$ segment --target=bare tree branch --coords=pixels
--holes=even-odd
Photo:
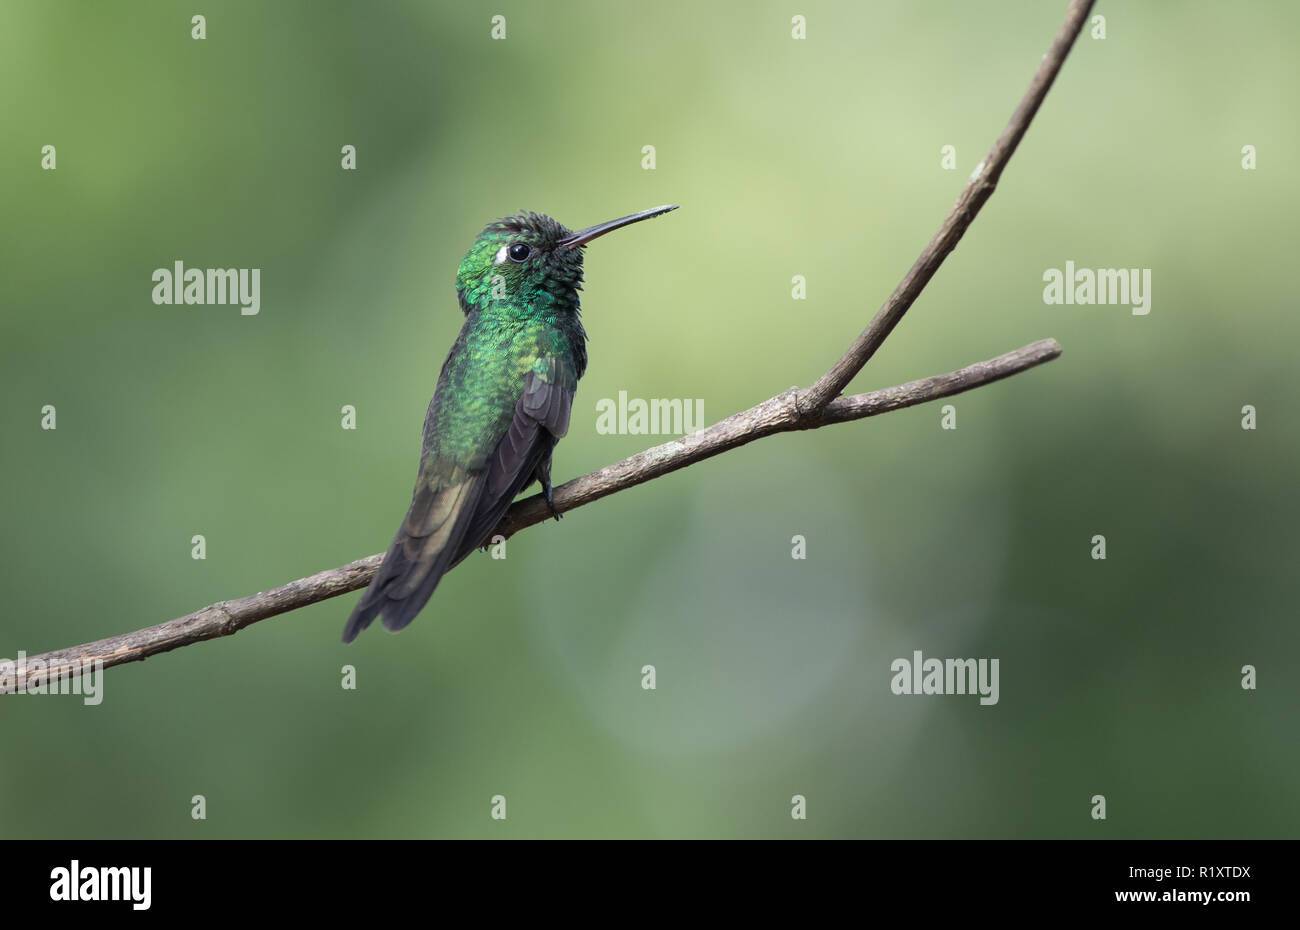
[[[565,512],[769,435],[856,420],[958,394],[1022,372],[1058,357],[1062,348],[1050,338],[957,371],[851,397],[837,396],[876,351],[919,295],[995,189],[999,177],[1035,115],[1093,5],[1093,0],[1072,0],[1065,21],[1005,130],[964,190],[943,225],[873,320],[836,365],[805,392],[794,388],[695,433],[675,439],[557,487],[553,492],[556,511]],[[0,664],[0,693],[12,692],[39,671],[46,681],[78,675],[86,663],[101,663],[104,668],[137,661],[190,644],[233,634],[256,622],[367,586],[383,558],[380,553],[264,592],[216,604],[156,626],[78,646],[27,658],[21,670],[11,661]],[[540,495],[513,504],[496,532],[508,536],[546,519],[550,513]]]
[[[663,444],[554,488],[554,503],[558,512],[565,512],[775,433],[811,429],[866,418],[962,393],[1027,370],[1060,356],[1061,348],[1054,339],[1046,339],[960,370],[885,389],[837,399],[820,412],[799,411],[792,389],[697,432]],[[156,626],[26,659],[28,669],[39,663],[51,678],[76,674],[84,663],[100,662],[107,667],[128,663],[190,644],[233,634],[255,622],[366,587],[384,556],[380,553],[251,596],[220,602]],[[507,536],[549,518],[549,510],[540,495],[513,504],[497,531]],[[0,666],[0,679],[9,683],[0,692],[12,691],[15,671],[12,662]]]
[[[986,157],[977,168],[938,231],[871,322],[836,364],[799,398],[800,407],[820,410],[838,396],[863,367],[893,330],[932,278],[994,191],[1003,171],[1023,137],[1064,62],[1093,5],[1094,0],[1072,0],[1065,20],[1010,120]]]

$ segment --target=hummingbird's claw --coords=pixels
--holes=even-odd
[[[546,460],[538,465],[535,476],[541,485],[543,496],[553,518],[558,521],[563,516],[555,507],[553,499],[553,488],[550,478],[550,460],[549,455]]]
[[[553,499],[553,491],[548,481],[544,489],[544,496],[552,517],[557,521],[561,519],[563,515],[556,509]]]

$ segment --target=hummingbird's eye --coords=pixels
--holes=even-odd
[[[511,261],[518,263],[526,261],[532,253],[531,247],[524,243],[516,243],[509,246],[507,254]]]

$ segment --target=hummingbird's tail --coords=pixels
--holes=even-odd
[[[387,630],[395,632],[407,626],[426,604],[443,575],[464,557],[465,535],[471,524],[484,486],[484,475],[461,472],[445,483],[432,481],[422,472],[410,509],[385,557],[365,593],[354,609],[345,627],[342,642],[350,643],[379,616]],[[469,543],[470,549],[480,541],[474,540]]]

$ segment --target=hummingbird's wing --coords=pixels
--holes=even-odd
[[[557,439],[566,434],[577,380],[571,367],[560,358],[544,357],[525,375],[524,386],[509,427],[482,468],[474,470],[432,459],[422,462],[411,507],[381,565],[344,629],[343,641],[348,644],[379,615],[388,631],[397,631],[408,625],[425,605],[444,574],[486,541],[515,496],[532,480],[539,464],[547,460]]]
[[[512,423],[490,459],[486,483],[472,522],[464,537],[461,550],[453,564],[457,563],[487,541],[515,497],[533,481],[538,467],[548,460],[556,442],[567,434],[577,379],[571,366],[561,358],[546,356],[538,359],[525,377],[524,391],[517,405]]]

